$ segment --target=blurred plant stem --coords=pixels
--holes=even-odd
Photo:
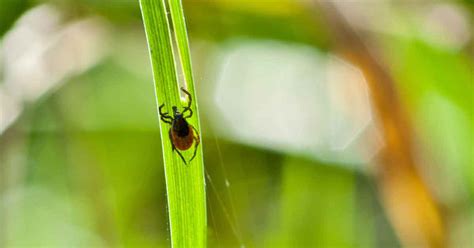
[[[403,245],[409,247],[446,247],[446,237],[442,215],[436,201],[421,176],[412,152],[413,148],[414,136],[413,130],[397,93],[395,82],[384,65],[379,62],[381,58],[375,54],[374,49],[368,47],[353,28],[338,11],[337,7],[331,1],[315,1],[322,8],[333,35],[336,52],[361,69],[368,83],[371,98],[379,119],[385,144],[385,146],[373,161],[375,169],[375,177],[378,184],[379,192],[387,213]]]

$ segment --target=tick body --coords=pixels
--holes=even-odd
[[[162,111],[164,104],[160,105],[159,109],[160,117],[162,121],[171,125],[169,132],[169,136],[172,146],[172,150],[177,152],[186,165],[187,163],[180,151],[185,151],[189,149],[194,145],[194,151],[193,155],[189,161],[190,163],[196,155],[198,146],[200,142],[199,134],[195,128],[190,124],[188,123],[186,119],[191,117],[193,113],[191,109],[192,98],[190,93],[183,88],[180,89],[187,95],[189,99],[187,107],[184,108],[182,112],[179,112],[177,107],[175,106],[172,107],[173,111],[173,116],[171,116],[167,113]]]

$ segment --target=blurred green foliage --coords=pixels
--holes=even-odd
[[[11,26],[16,20],[29,6],[28,4],[28,0],[20,0],[16,1],[10,0],[5,0],[7,1],[2,1],[2,4],[0,4],[0,37],[4,35],[4,34]]]
[[[25,245],[62,246],[98,246],[165,247],[170,245],[163,164],[151,72],[138,3],[134,1],[23,1],[5,0],[0,5],[0,44],[24,11],[43,3],[55,5],[66,18],[65,22],[89,16],[99,16],[105,20],[111,31],[107,56],[91,68],[71,78],[65,78],[61,87],[54,88],[37,100],[26,105],[17,121],[0,136],[0,246],[13,247]],[[376,186],[365,169],[324,161],[304,160],[289,153],[280,153],[221,137],[210,124],[214,114],[210,109],[201,108],[205,165],[208,178],[208,244],[213,247],[292,247],[299,246],[322,247],[399,247],[400,243],[388,221],[377,194]],[[420,37],[380,34],[382,52],[395,79],[404,105],[415,126],[419,151],[423,155],[427,179],[446,207],[446,215],[453,227],[454,244],[461,246],[471,241],[460,234],[471,232],[474,218],[473,77],[472,51],[451,50],[432,44]],[[184,1],[192,48],[196,48],[194,62],[198,68],[196,78],[200,102],[211,98],[212,77],[207,75],[212,49],[200,52],[195,42],[204,40],[217,50],[232,38],[267,39],[306,44],[327,53],[331,52],[329,32],[318,11],[293,5],[286,13],[264,8],[246,9],[229,7],[213,1]],[[472,5],[460,5],[472,18]]]

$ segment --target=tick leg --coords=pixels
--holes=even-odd
[[[160,105],[159,109],[160,119],[164,122],[170,124],[172,124],[173,119],[168,113],[164,113],[162,110],[162,109],[164,106],[164,104]]]
[[[187,111],[191,112],[188,114],[189,115],[183,118],[188,118],[192,116],[193,114],[192,109],[191,111],[192,98],[191,94],[182,87],[181,89],[188,97],[189,98],[188,105],[189,106],[185,107],[182,113],[183,114]]]
[[[189,118],[193,115],[193,111],[188,107],[186,107],[185,109],[184,107],[183,114],[187,111],[191,112],[186,116],[183,117],[185,118]]]
[[[163,117],[165,116],[161,116],[160,119],[164,122],[172,125],[172,119],[172,118],[171,117],[167,116]],[[166,117],[168,117],[171,118],[171,119],[167,119]]]
[[[159,106],[159,111],[160,115],[166,115],[169,113],[163,113],[162,109],[164,106],[164,104],[163,104]]]
[[[187,164],[184,158],[180,152],[178,151],[180,150],[177,150],[173,143],[172,134],[171,135],[171,130],[170,128],[169,134],[169,138],[171,143],[172,149],[172,151],[176,151],[177,153],[185,164],[186,166]]]
[[[194,126],[191,125],[192,129],[193,127],[194,133],[197,135],[194,137],[197,143],[201,142],[200,141],[200,137],[199,133]]]
[[[173,118],[168,115],[164,114],[165,115],[161,115],[160,118],[163,122],[167,123],[172,125]]]
[[[199,144],[199,140],[195,137],[195,143],[196,141],[195,146],[195,148],[194,153],[190,160],[188,161],[190,162],[194,159],[197,153],[197,149]]]
[[[172,120],[173,118],[167,113],[160,113],[160,117],[164,118],[168,118]]]
[[[193,130],[194,129],[196,136],[194,136],[195,144],[195,148],[194,153],[192,157],[189,161],[190,163],[193,160],[197,153],[197,149],[200,142],[200,137],[196,129],[192,126]]]
[[[181,158],[185,165],[187,165],[187,164],[183,156],[179,151],[180,150],[175,149],[175,150]]]
[[[189,99],[187,108],[190,108],[191,107],[192,99],[191,94],[186,90],[182,87],[181,86],[181,90],[187,95]]]
[[[161,115],[160,118],[163,122],[167,123],[172,125],[173,118],[167,115]]]

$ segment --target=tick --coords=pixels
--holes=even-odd
[[[161,111],[165,104],[160,105],[159,109],[160,119],[164,122],[171,125],[169,132],[169,138],[171,142],[173,152],[176,151],[181,158],[186,165],[186,161],[180,151],[185,151],[191,148],[194,142],[194,151],[193,155],[189,161],[190,163],[196,155],[198,144],[199,146],[200,140],[199,133],[192,125],[188,123],[186,119],[190,118],[193,114],[193,111],[191,109],[192,98],[190,93],[183,88],[180,89],[189,97],[188,105],[184,108],[182,112],[179,112],[177,107],[175,106],[172,107],[173,111],[173,117],[166,112]]]

